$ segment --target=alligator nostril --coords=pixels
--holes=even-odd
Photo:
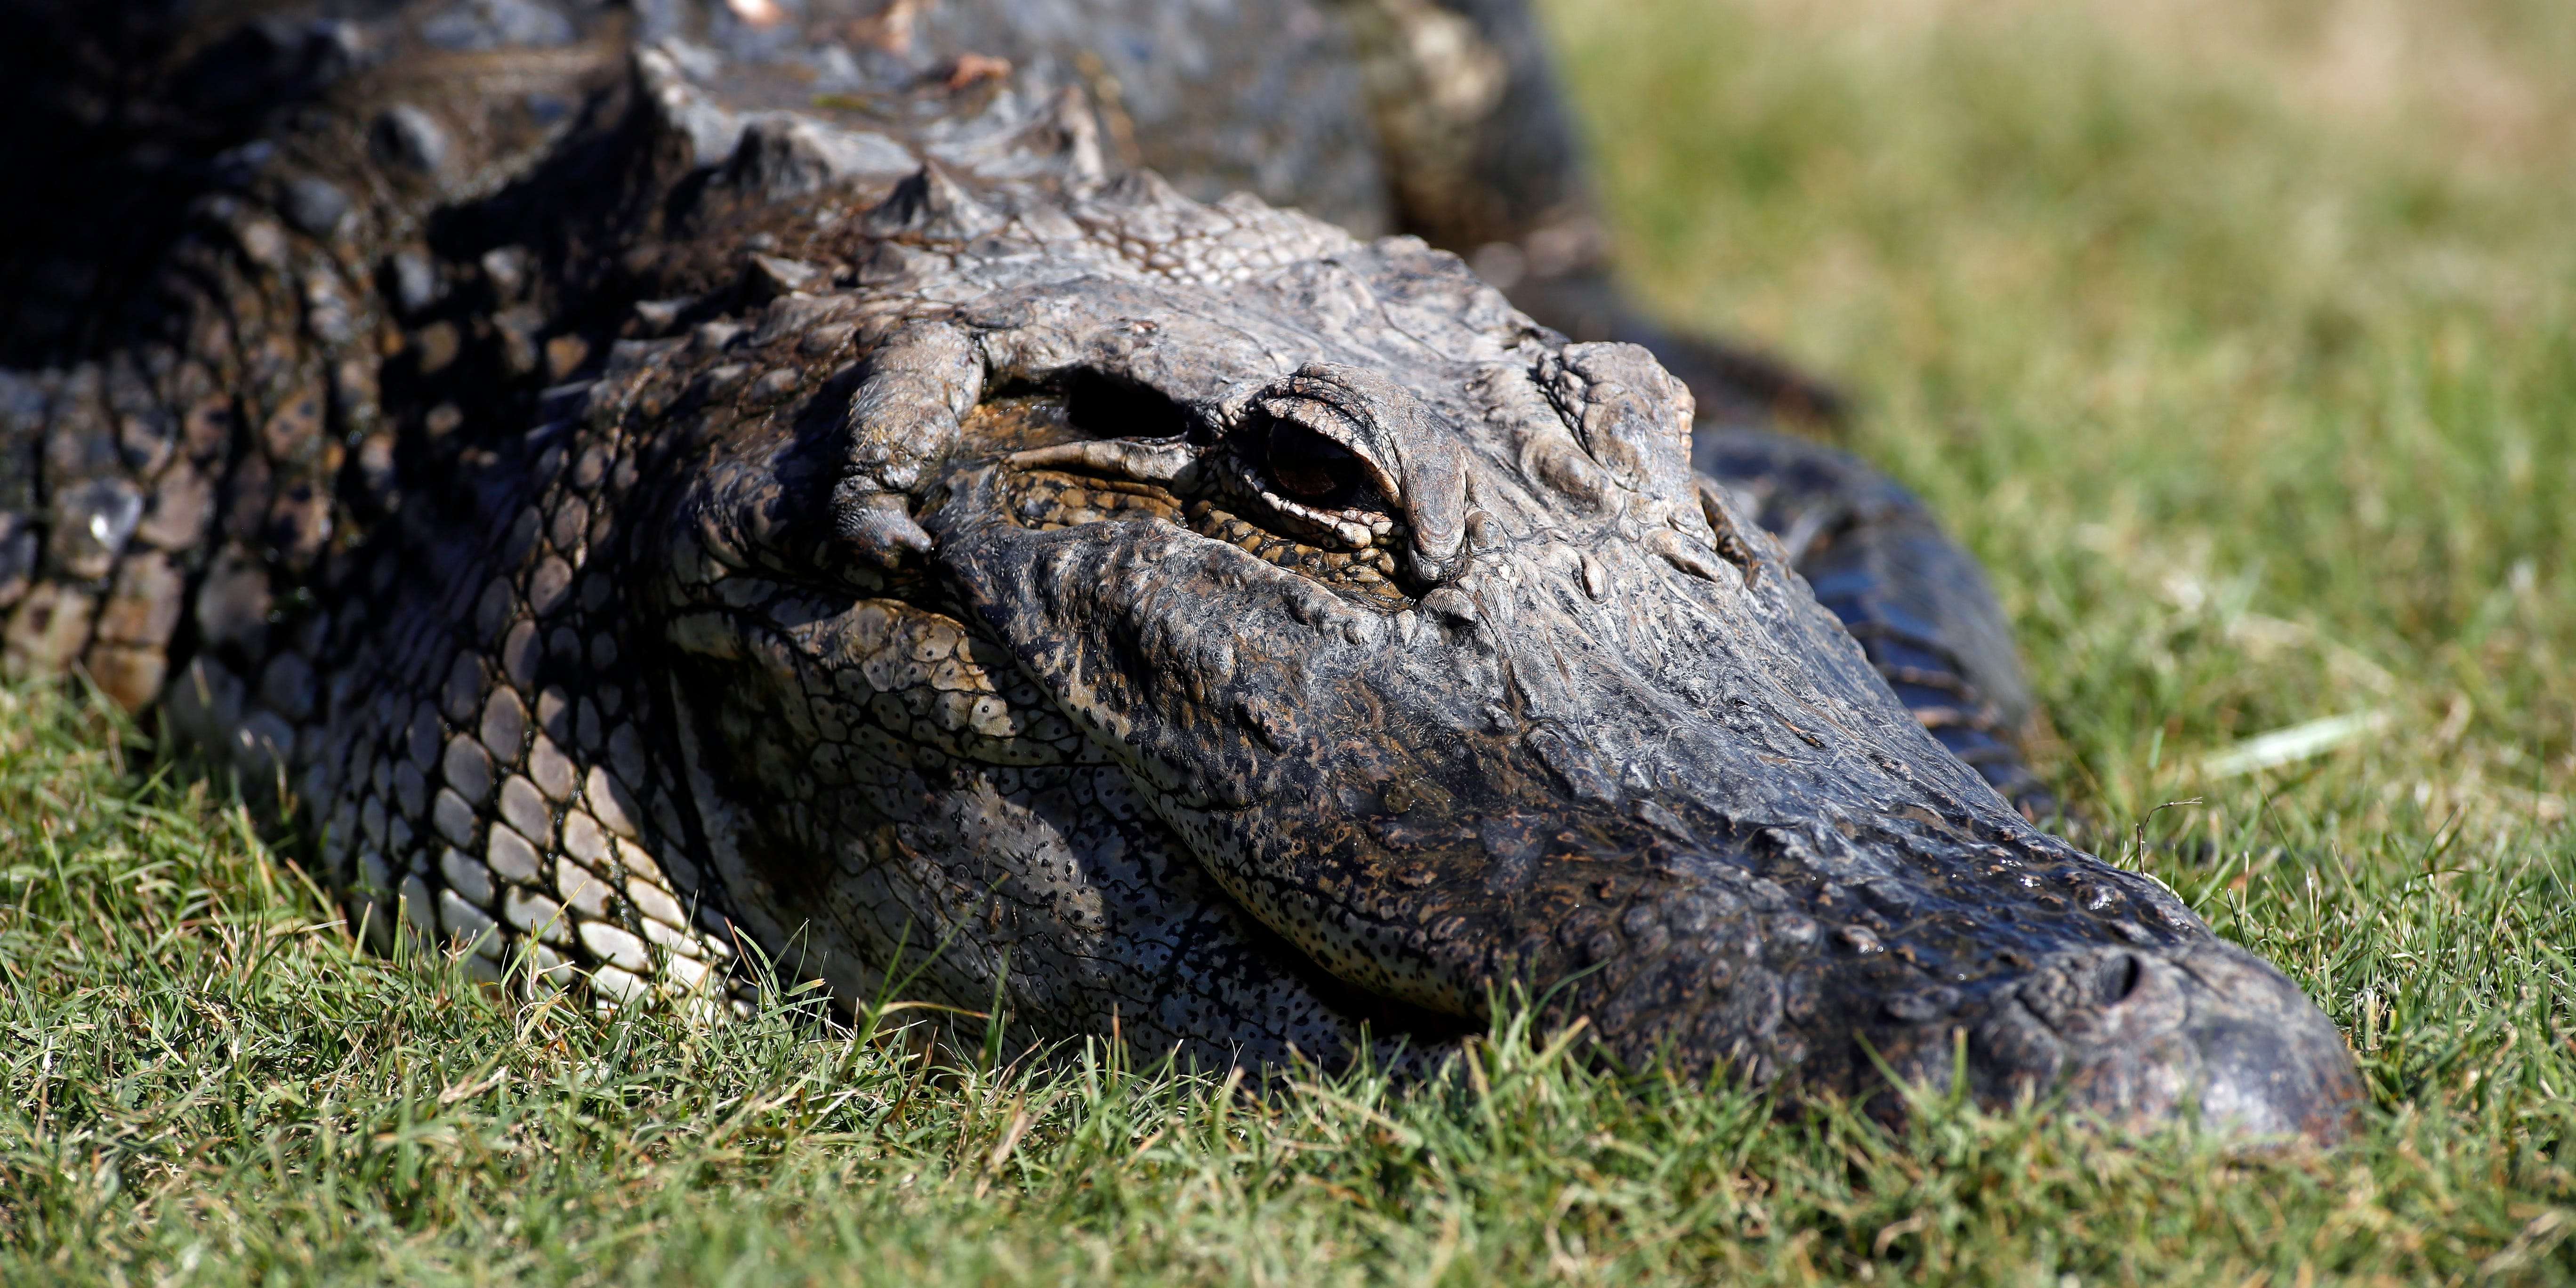
[[[2171,1122],[2196,1115],[2204,1127],[2253,1136],[2300,1134],[2328,1142],[2347,1131],[2362,1092],[2357,1069],[2335,1025],[2277,970],[2232,945],[2202,944],[2184,954],[2104,951],[2053,979],[2045,970],[2026,983],[2020,998],[2040,1024],[2019,1030],[2009,1023],[1994,1025],[1988,1037],[1989,1082],[2002,1086],[2022,1076],[2060,1085],[2071,1108],[2120,1122]]]
[[[2145,965],[2135,953],[2122,953],[2104,963],[2103,976],[2103,1004],[2105,1008],[2115,1007],[2128,1000],[2137,990],[2144,978]]]

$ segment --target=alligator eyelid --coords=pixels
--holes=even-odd
[[[1400,475],[1393,463],[1380,459],[1365,433],[1356,432],[1355,415],[1338,405],[1305,393],[1267,395],[1254,401],[1254,409],[1274,421],[1294,425],[1346,451],[1362,465],[1382,501],[1391,509],[1400,508],[1405,500]]]

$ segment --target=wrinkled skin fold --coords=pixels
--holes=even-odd
[[[2043,832],[2008,730],[2027,701],[1984,584],[1912,502],[1854,462],[1743,423],[1715,424],[1653,351],[1542,327],[1453,255],[1410,236],[1368,239],[1246,196],[1203,202],[1117,160],[1067,58],[984,78],[885,45],[824,103],[774,66],[806,46],[705,20],[677,44],[605,16],[487,6],[488,34],[403,11],[332,27],[299,114],[198,200],[128,338],[1,376],[0,596],[16,671],[82,670],[279,795],[371,940],[454,945],[481,977],[721,1014],[771,965],[857,1006],[897,993],[1007,1014],[1031,1038],[1110,1034],[1205,1065],[1436,1059],[1516,995],[1588,1033],[1598,1056],[1886,1106],[1890,1077],[2137,1124],[2188,1118],[2241,1133],[2334,1138],[2359,1103],[2354,1063],[2327,1018],[2273,967],[2217,937],[2168,891]]]

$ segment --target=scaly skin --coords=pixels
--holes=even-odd
[[[763,956],[857,1004],[895,990],[977,1008],[996,997],[1036,1037],[1109,1032],[1207,1064],[1443,1051],[1517,985],[1624,1063],[1664,1058],[1805,1094],[1877,1094],[1893,1075],[2138,1121],[2194,1114],[2248,1133],[2338,1134],[2359,1094],[2340,1036],[2279,972],[2215,936],[2167,891],[2040,832],[1979,774],[2027,792],[2007,737],[2019,683],[1982,582],[1911,503],[1845,461],[1763,435],[1708,433],[1693,471],[1691,393],[1636,345],[1568,341],[1419,239],[1369,240],[1244,196],[1204,204],[1113,162],[1081,93],[1030,68],[976,87],[883,76],[810,115],[777,111],[692,46],[628,47],[618,18],[565,19],[513,48],[440,50],[404,18],[350,35],[358,65],[196,207],[126,341],[0,388],[8,661],[20,673],[77,668],[281,794],[371,938],[457,942],[486,979],[523,946],[543,979],[717,1010]]]

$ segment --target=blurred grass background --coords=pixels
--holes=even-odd
[[[2271,783],[2276,804],[2342,802],[2384,827],[2398,803],[2493,830],[2563,820],[2576,767],[2576,585],[2569,580],[2576,454],[2576,7],[2557,0],[1898,0],[1651,0],[1613,5],[1553,5],[1633,279],[1675,317],[1765,339],[1862,396],[1852,446],[1918,487],[1993,568],[2066,739],[2059,775],[2124,816],[2197,791],[2194,756],[2263,729],[2356,710],[2387,710],[2397,723],[2312,782]],[[2241,813],[2268,785],[2217,793],[2204,821]]]
[[[2575,1278],[2576,860],[2569,507],[2576,498],[2576,7],[2559,0],[1627,0],[1554,0],[1549,11],[1590,126],[1632,276],[1676,317],[1770,342],[1859,395],[1848,443],[1921,490],[1993,568],[2058,731],[2044,766],[2099,823],[2109,857],[2156,871],[2218,927],[2281,962],[2350,1033],[2374,1092],[2367,1129],[2340,1152],[2228,1157],[2182,1135],[2123,1141],[1931,1103],[1901,1138],[1834,1112],[1782,1123],[1755,1096],[1606,1078],[1507,1032],[1453,1084],[1400,1093],[1360,1076],[1314,1079],[1264,1098],[1089,1051],[1051,1069],[931,1068],[906,1043],[816,1022],[796,997],[719,1031],[483,996],[440,961],[354,952],[336,914],[220,792],[163,771],[113,718],[50,694],[0,695],[0,1282],[1765,1283],[1913,1280],[2008,1283],[2565,1282]],[[2269,731],[2359,713],[2375,730],[2265,771],[2218,775],[2206,766]]]

